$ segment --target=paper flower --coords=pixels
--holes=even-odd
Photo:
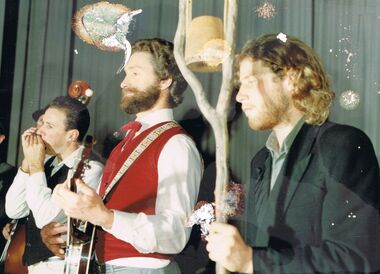
[[[271,3],[267,1],[266,1],[256,8],[255,12],[256,12],[258,17],[261,18],[266,19],[270,19],[274,17],[276,13],[276,9],[274,5]]]
[[[207,237],[209,233],[209,227],[211,223],[215,221],[215,215],[214,204],[205,201],[201,201],[196,204],[195,208],[190,216],[187,220],[186,225],[187,227],[191,227],[194,225],[199,225],[200,227],[201,232],[201,236],[203,239],[207,238]]]
[[[341,107],[347,110],[352,110],[356,109],[359,105],[360,101],[360,95],[357,93],[351,90],[345,90],[347,91],[342,92],[339,99],[339,103]]]
[[[242,185],[232,182],[227,184],[222,194],[220,207],[219,205],[218,210],[221,210],[222,214],[225,219],[242,214],[244,210],[244,190]],[[200,225],[201,235],[203,239],[206,239],[209,233],[209,228],[212,222],[216,221],[215,212],[215,205],[216,204],[204,201],[201,201],[196,204],[195,208],[192,213],[188,218],[186,222],[186,226],[191,227],[194,225]]]

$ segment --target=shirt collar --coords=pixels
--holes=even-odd
[[[283,153],[287,154],[288,153],[293,142],[304,124],[304,119],[300,118],[296,124],[288,135],[285,139],[281,149],[279,147],[278,140],[273,130],[266,141],[266,146],[270,151],[272,155],[277,154],[279,155]]]
[[[80,154],[82,150],[80,146],[79,148],[74,151],[64,159],[60,162],[58,164],[58,160],[56,156],[52,164],[54,167],[55,168],[65,165],[69,168],[72,169],[77,162],[81,155]]]
[[[140,118],[136,119],[136,121],[140,122],[142,125],[140,131],[143,131],[148,128],[162,122],[175,120],[174,119],[173,110],[171,109],[160,109],[152,112]]]

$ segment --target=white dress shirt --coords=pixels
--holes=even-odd
[[[129,243],[141,253],[151,253],[156,252],[166,254],[175,254],[180,253],[186,244],[190,236],[191,228],[185,227],[185,221],[194,208],[197,198],[203,169],[200,155],[192,139],[188,136],[184,134],[177,134],[170,138],[161,151],[158,161],[158,190],[155,209],[156,215],[147,215],[143,213],[131,213],[114,210],[114,221],[111,229],[103,229],[117,238],[121,240]],[[160,268],[170,264],[169,260],[153,258],[132,257],[116,259],[106,262],[108,264],[132,267],[149,268]],[[173,113],[171,109],[161,109],[147,115],[137,120],[142,124],[142,127],[136,135],[148,128],[165,121],[173,121]]]
[[[44,172],[38,172],[32,175],[26,173],[19,169],[15,178],[6,195],[6,201],[5,205],[6,213],[10,218],[16,219],[28,216],[31,210],[35,219],[37,227],[41,228],[45,225],[53,221],[64,223],[68,219],[64,213],[51,199],[52,191],[47,185],[46,177]],[[97,161],[90,160],[89,162],[90,168],[84,171],[83,181],[95,190],[98,186],[103,169],[103,164]],[[52,164],[54,167],[51,175],[55,174],[64,164],[69,168],[72,173],[72,168],[76,165],[81,155],[82,148],[78,148],[68,156],[60,162],[55,158]],[[49,159],[48,157],[45,162]]]

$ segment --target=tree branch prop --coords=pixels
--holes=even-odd
[[[191,0],[179,0],[179,16],[177,28],[174,40],[174,55],[181,72],[193,91],[197,104],[205,118],[209,121],[214,132],[216,147],[216,185],[215,189],[216,211],[216,221],[221,222],[226,222],[226,218],[218,208],[222,193],[229,180],[228,161],[228,130],[227,123],[228,109],[230,105],[231,97],[233,86],[233,64],[235,48],[235,35],[237,16],[237,0],[225,0],[225,8],[224,25],[225,39],[231,50],[229,56],[223,61],[223,76],[221,88],[216,108],[213,108],[209,103],[202,85],[191,70],[187,67],[184,58],[184,49],[186,33],[186,2]],[[227,273],[221,266],[217,264],[216,271],[218,274]]]

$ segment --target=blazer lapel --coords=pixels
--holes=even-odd
[[[299,134],[294,142],[290,151],[277,178],[276,182],[272,190],[270,190],[271,166],[272,158],[268,150],[265,160],[261,166],[256,168],[256,174],[252,179],[254,188],[250,191],[250,195],[248,203],[252,204],[252,209],[254,209],[256,221],[258,229],[253,240],[255,246],[267,246],[269,241],[269,230],[276,225],[287,209],[301,179],[311,159],[310,148],[313,142],[303,134]],[[307,143],[306,146],[297,142],[297,139]],[[298,146],[305,148],[300,151],[295,147]]]
[[[269,152],[267,149],[263,149],[256,155],[254,160],[251,164],[251,180],[248,191],[245,214],[246,218],[246,234],[248,243],[255,246],[266,246],[268,239],[268,235],[263,231],[261,223],[265,221],[267,217],[269,189],[269,181],[271,169],[271,157]]]
[[[259,223],[263,222],[263,220],[268,219],[268,207],[270,188],[271,166],[271,157],[269,153],[265,161],[263,174],[258,182],[254,191],[255,197],[255,206],[256,214]]]
[[[255,246],[268,246],[271,234],[270,230],[274,228],[288,208],[303,176],[312,159],[313,146],[317,137],[320,127],[318,126],[312,126],[305,124],[300,131],[293,143],[287,156],[273,189],[269,190],[270,186],[271,170],[271,156],[268,150],[265,158],[261,158],[261,165],[251,167],[254,171],[254,175],[251,174],[251,188],[249,194],[248,204],[251,213],[253,209],[255,221],[258,229],[252,234],[255,235],[252,240]]]
[[[293,143],[286,158],[281,172],[276,183],[277,187],[276,199],[277,201],[277,210],[281,209],[282,213],[284,214],[289,206],[290,203],[305,172],[312,158],[312,152],[320,127],[318,126],[313,126],[305,124],[300,131]],[[279,179],[283,182],[278,182]]]

